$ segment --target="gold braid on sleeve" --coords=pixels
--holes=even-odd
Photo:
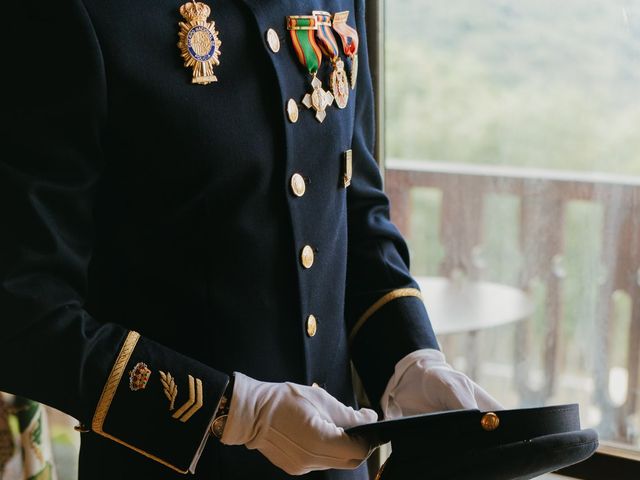
[[[414,297],[423,298],[420,290],[413,288],[404,288],[402,289],[397,289],[389,292],[379,299],[365,311],[357,321],[351,331],[349,337],[349,343],[352,343],[360,330],[368,320],[370,318],[381,308],[388,303],[399,298],[408,297]]]
[[[92,421],[92,430],[96,433],[115,442],[133,450],[140,454],[165,466],[181,474],[187,474],[189,470],[184,470],[142,449],[132,445],[104,431],[104,423],[119,385],[124,374],[126,367],[137,344],[140,338],[140,334],[134,331],[130,331],[127,336],[105,384]]]

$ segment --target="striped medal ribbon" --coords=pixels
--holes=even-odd
[[[343,109],[347,106],[349,97],[349,82],[344,67],[344,63],[340,58],[340,52],[337,40],[333,32],[332,27],[331,14],[324,11],[313,11],[315,17],[317,26],[316,35],[322,51],[330,60],[333,66],[333,70],[330,79],[330,86],[338,107]]]
[[[351,88],[354,89],[357,81],[358,67],[358,55],[359,37],[356,29],[347,24],[347,20],[349,15],[349,11],[334,13],[333,20],[333,29],[338,33],[341,38],[344,52],[351,60],[351,73],[350,71]]]
[[[315,33],[318,27],[316,17],[312,15],[304,16],[287,16],[287,27],[290,33],[293,46],[299,61],[308,71],[313,77],[311,84],[313,88],[312,92],[305,95],[301,103],[309,109],[315,110],[315,116],[318,121],[322,123],[326,116],[326,109],[333,103],[334,98],[331,92],[323,90],[321,81],[317,77],[317,73],[322,61],[322,52],[315,39]]]

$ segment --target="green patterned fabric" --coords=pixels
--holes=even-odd
[[[12,404],[8,404],[0,393],[0,480],[57,480],[54,465],[46,411],[42,405],[29,399],[14,397]],[[15,416],[14,427],[12,430],[11,416]]]
[[[13,456],[15,451],[15,447],[9,421],[9,414],[5,403],[1,393],[0,394],[0,479],[3,478],[3,474],[5,467]]]

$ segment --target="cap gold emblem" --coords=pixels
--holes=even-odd
[[[497,429],[500,423],[499,417],[493,412],[489,412],[484,414],[480,421],[482,428],[486,431],[493,431]]]

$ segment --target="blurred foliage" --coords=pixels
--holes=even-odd
[[[637,100],[640,83],[640,5],[627,0],[467,0],[453,2],[441,0],[406,0],[387,4],[386,134],[387,156],[481,164],[493,164],[610,172],[640,175],[640,104]]]

